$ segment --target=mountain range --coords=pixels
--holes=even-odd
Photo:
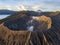
[[[0,15],[3,15],[14,14],[20,11],[16,11],[8,10],[0,10]]]

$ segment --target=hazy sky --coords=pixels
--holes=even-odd
[[[38,9],[45,11],[60,11],[60,0],[0,0],[0,9],[4,9],[17,10],[40,10]]]

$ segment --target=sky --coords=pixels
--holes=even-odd
[[[60,11],[60,0],[0,0],[0,9],[5,9],[17,11],[24,10],[31,10],[38,11],[36,10],[49,11]]]

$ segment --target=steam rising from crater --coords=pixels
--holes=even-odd
[[[32,31],[37,29],[37,30],[41,30],[42,29],[42,30],[49,29],[51,28],[51,24],[53,23],[51,22],[51,18],[47,17],[43,15],[43,16],[39,16],[39,17],[38,16],[32,16],[32,19],[28,21],[28,23],[27,24],[28,26],[27,26],[27,29],[28,31]],[[40,28],[38,29],[38,27]],[[42,29],[43,27],[44,29]],[[41,22],[43,22],[41,23]],[[36,22],[35,22],[36,21]],[[40,27],[39,26],[40,26]]]
[[[28,31],[33,31],[34,27],[35,26],[30,26],[28,27],[27,28]]]

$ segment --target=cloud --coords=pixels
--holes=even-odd
[[[24,11],[29,10],[28,8],[28,6],[24,6],[24,5],[17,6],[5,5],[6,6],[2,6],[1,5],[0,10],[3,9],[11,10],[15,11],[19,11],[26,10]]]
[[[21,6],[17,6],[15,7],[19,10],[26,10],[24,11],[28,10],[28,7],[23,5],[19,5]]]
[[[36,11],[40,9],[40,6],[38,5],[36,5],[32,7],[32,10]]]
[[[0,10],[3,9],[12,10],[13,7],[9,5],[4,5],[6,6],[2,6],[1,5]]]
[[[47,0],[43,2],[46,4],[50,4],[56,6],[60,6],[60,0]]]
[[[48,4],[47,5],[45,4],[40,3],[42,4],[38,5],[35,5],[31,6],[25,5],[21,5],[13,6],[9,5],[1,6],[0,9],[6,9],[16,11],[20,11],[25,10],[25,11],[29,10],[38,11],[36,10],[48,11],[60,11],[60,7],[56,6],[58,7]]]
[[[60,10],[60,0],[0,0],[0,9],[4,9],[15,10],[19,11],[20,10],[32,10],[36,11],[37,10],[50,11]]]

